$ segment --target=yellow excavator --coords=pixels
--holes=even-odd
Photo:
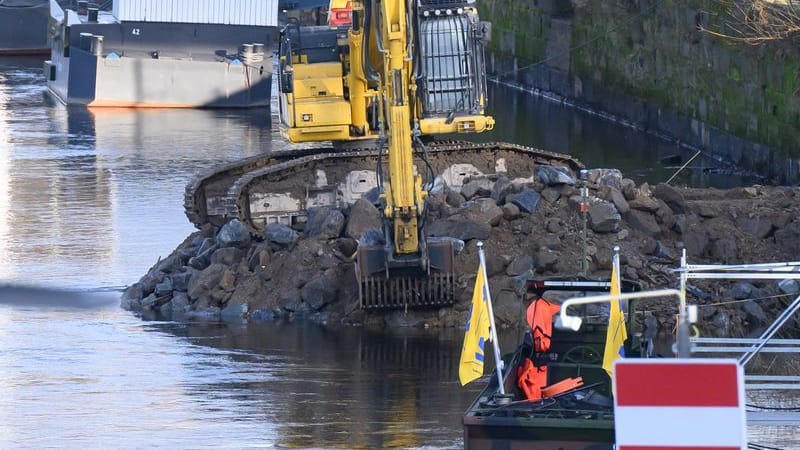
[[[337,148],[377,147],[388,159],[388,178],[384,179],[379,158],[377,179],[384,222],[384,242],[379,245],[360,245],[357,254],[357,270],[362,287],[361,295],[394,298],[401,306],[405,295],[450,296],[453,282],[453,246],[448,240],[427,241],[423,228],[427,195],[433,175],[431,165],[427,163],[426,141],[433,135],[481,132],[492,129],[495,120],[484,113],[486,98],[484,47],[490,36],[490,24],[480,21],[473,0],[350,0],[352,25],[347,27],[287,25],[281,32],[279,51],[280,114],[283,132],[291,143],[333,141]],[[387,307],[386,299],[378,302]]]

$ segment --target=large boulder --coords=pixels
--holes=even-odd
[[[198,270],[188,267],[182,272],[171,275],[172,286],[175,291],[180,291],[185,292],[188,290],[189,282],[194,274],[198,272],[196,271]]]
[[[672,186],[665,183],[660,183],[654,188],[653,195],[656,198],[663,200],[672,211],[676,214],[685,214],[687,208],[686,205],[686,200],[680,191]]]
[[[736,300],[743,300],[751,298],[751,297],[756,289],[751,283],[747,282],[739,282],[730,290],[729,294]]]
[[[169,294],[173,291],[173,285],[171,280],[169,277],[165,277],[165,279],[160,283],[156,285],[154,292],[156,296],[163,296]]]
[[[550,186],[564,184],[575,185],[575,180],[568,168],[562,167],[541,165],[537,165],[535,169],[535,174],[536,180],[547,186]]]
[[[662,224],[666,229],[670,229],[674,226],[675,222],[675,215],[673,211],[664,201],[660,199],[656,199],[659,206],[655,213],[658,222]]]
[[[659,209],[660,205],[654,198],[646,196],[640,196],[628,202],[631,209],[644,211],[654,213]]]
[[[600,201],[592,204],[587,212],[588,218],[588,224],[591,229],[598,233],[608,233],[615,232],[618,230],[621,217],[615,206],[608,202]]]
[[[279,307],[283,310],[289,312],[301,312],[308,307],[303,301],[301,295],[300,290],[295,288],[282,290],[278,295],[277,302]]]
[[[319,275],[305,284],[301,290],[301,299],[317,312],[327,305],[335,301],[337,292],[337,287],[335,283],[325,275]]]
[[[751,326],[761,329],[768,323],[768,319],[767,315],[761,306],[755,300],[750,300],[743,303],[742,308],[746,314],[747,319]]]
[[[622,172],[618,169],[606,169],[601,168],[588,170],[587,177],[589,182],[600,186],[608,186],[618,190],[622,188]]]
[[[625,197],[620,190],[613,188],[609,190],[607,201],[608,200],[613,203],[617,210],[620,214],[624,214],[628,212],[630,208],[629,204]]]
[[[215,238],[205,237],[207,238],[203,238],[198,248],[196,253],[197,255],[208,252],[212,247],[219,248]]]
[[[231,247],[246,248],[250,243],[250,235],[244,224],[238,219],[233,219],[223,225],[217,235],[217,241],[221,247]]]
[[[734,239],[725,237],[715,240],[711,246],[710,253],[712,259],[717,262],[725,264],[731,264],[737,262],[738,258],[738,245]]]
[[[625,216],[626,222],[634,229],[651,236],[658,236],[661,232],[661,230],[653,215],[646,212],[635,209],[631,209]]]
[[[797,280],[791,279],[784,279],[779,282],[778,286],[781,291],[786,294],[796,296],[800,293],[800,284]]]
[[[683,234],[683,242],[689,256],[697,257],[701,257],[704,255],[709,244],[709,240],[705,233],[698,231],[688,231]]]
[[[635,182],[632,180],[627,178],[623,178],[621,182],[621,188],[620,190],[628,201],[632,200],[636,198],[637,192]]]
[[[541,191],[541,195],[547,202],[551,204],[555,204],[560,198],[562,194],[562,188],[555,186],[548,186]]]
[[[220,311],[220,315],[223,320],[235,322],[242,321],[249,309],[247,301],[243,299],[232,297],[226,304],[225,308]]]
[[[385,237],[382,231],[377,229],[366,229],[362,234],[358,241],[359,245],[367,246],[372,245],[384,245],[386,241]]]
[[[198,252],[197,256],[190,258],[188,262],[189,266],[197,270],[202,270],[206,268],[211,262],[211,257],[215,251],[219,248],[219,244],[214,240],[212,244],[211,242],[207,247],[204,242],[204,245],[200,247],[202,251]]]
[[[543,272],[554,269],[559,260],[559,254],[555,252],[548,248],[540,248],[535,255],[534,261],[535,267],[538,272]]]
[[[751,218],[745,217],[741,217],[736,220],[737,227],[745,233],[757,239],[763,239],[769,236],[773,229],[773,222],[771,218],[763,217],[755,217]]]
[[[233,265],[237,263],[241,260],[244,255],[243,251],[236,247],[223,247],[216,250],[211,256],[210,261],[213,264],[223,264],[229,266]]]
[[[691,231],[699,229],[701,223],[699,218],[695,215],[692,214],[688,215],[683,214],[675,215],[674,220],[673,228],[677,233],[681,234],[685,234]]]
[[[789,224],[784,228],[779,230],[774,233],[774,238],[777,246],[788,252],[795,254],[800,253],[800,221],[796,220]]]
[[[503,210],[492,200],[487,197],[470,201],[446,219],[437,221],[430,225],[427,231],[429,236],[451,237],[465,241],[472,239],[487,239],[492,227],[500,223],[503,217]]]
[[[445,203],[450,206],[455,208],[459,208],[467,200],[464,196],[458,192],[452,189],[448,189],[445,194]]]
[[[517,276],[524,273],[533,268],[534,260],[532,256],[528,255],[522,255],[515,258],[506,268],[506,275],[511,276]]]
[[[518,206],[512,203],[505,203],[502,207],[503,215],[505,219],[510,221],[519,218],[521,214],[521,212]]]
[[[306,235],[310,237],[316,237],[322,240],[333,239],[339,237],[345,225],[345,217],[339,209],[328,207],[315,207],[307,209],[308,219],[305,229]]]
[[[191,252],[186,249],[178,249],[166,258],[160,261],[156,266],[157,270],[167,273],[171,273],[179,271],[188,261],[192,256]]]
[[[141,301],[144,296],[141,285],[138,283],[134,283],[125,290],[121,298],[120,305],[123,309],[128,310],[137,311],[141,309]]]
[[[213,264],[205,269],[197,273],[190,279],[187,291],[190,298],[197,299],[207,294],[219,284],[228,268],[222,264]]]
[[[364,232],[369,229],[382,230],[383,226],[381,213],[374,205],[362,197],[351,207],[349,218],[345,230],[345,235],[355,240],[359,240]]]
[[[155,308],[156,307],[158,298],[155,293],[151,293],[151,294],[141,300],[141,308],[144,310],[151,310]]]
[[[466,203],[465,207],[457,211],[452,217],[461,217],[467,220],[479,221],[487,223],[492,226],[498,225],[502,219],[503,215],[503,211],[495,202],[490,199],[478,199]]]
[[[146,296],[154,292],[155,288],[157,284],[162,282],[166,274],[163,272],[156,270],[147,273],[138,283],[142,290],[142,297]]]
[[[268,242],[262,242],[252,250],[251,254],[248,260],[248,269],[251,271],[255,271],[265,269],[271,258],[271,254]]]
[[[427,227],[427,233],[429,236],[446,237],[450,237],[466,241],[473,239],[485,240],[489,237],[491,230],[491,226],[487,223],[461,219],[451,217],[446,219],[437,221]],[[384,239],[381,233],[380,238]]]
[[[530,189],[526,189],[519,193],[507,197],[507,200],[519,207],[520,211],[530,214],[536,211],[541,195],[537,192]]]
[[[506,198],[509,194],[513,192],[514,187],[510,179],[504,176],[500,176],[494,184],[490,197],[498,204],[503,204]]]
[[[462,194],[467,201],[475,197],[485,197],[491,195],[493,187],[493,182],[486,178],[479,178],[470,181],[461,186],[460,190],[461,196]]]
[[[299,234],[296,231],[285,225],[277,223],[270,223],[265,228],[264,232],[266,239],[273,243],[286,246],[294,243],[299,238]]]
[[[190,302],[189,298],[187,294],[183,292],[174,292],[171,300],[169,304],[171,311],[171,315],[174,319],[175,317],[184,315],[189,309]]]

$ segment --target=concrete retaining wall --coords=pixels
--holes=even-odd
[[[781,182],[797,183],[800,179],[800,52],[783,43],[757,47],[722,40],[697,30],[697,23],[713,26],[726,17],[716,0],[616,0],[610,1],[570,0],[477,0],[483,18],[494,23],[488,69],[499,79],[546,91],[588,108],[610,114],[641,129],[667,135],[686,145],[703,149]]]

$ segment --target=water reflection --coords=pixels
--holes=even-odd
[[[407,330],[386,334],[358,328],[337,329],[322,325],[280,322],[250,325],[146,323],[118,309],[115,304],[79,310],[54,306],[47,302],[24,303],[11,301],[0,304],[0,448],[390,448],[462,448],[461,415],[483,385],[480,380],[464,388],[457,383],[457,363],[462,337],[459,330]],[[750,427],[752,441],[787,449],[799,447],[793,427]],[[773,392],[749,401],[790,406],[788,399],[777,403]],[[515,336],[503,336],[502,347],[511,350]]]
[[[640,183],[646,181],[652,184],[668,180],[684,162],[689,160],[694,153],[657,137],[641,132],[636,132],[629,128],[548,100],[523,93],[518,90],[495,83],[489,83],[489,112],[495,116],[497,122],[493,131],[479,135],[475,138],[484,141],[497,140],[517,143],[573,155],[590,167],[608,167],[621,169],[624,175]],[[754,182],[753,178],[731,174],[728,167],[702,155],[676,178],[676,183],[694,186],[732,187]],[[668,161],[666,165],[660,164],[661,160]]]
[[[16,279],[31,283],[79,287],[122,286],[130,283],[158,257],[167,255],[193,229],[183,215],[182,200],[183,186],[201,168],[270,150],[273,135],[266,109],[244,111],[87,109],[54,105],[45,92],[40,63],[22,59],[0,59],[0,136],[3,143],[0,155],[0,181],[3,243],[0,247],[4,269],[0,279]]]
[[[461,337],[459,332],[411,330],[395,334],[376,333],[354,328],[341,329],[309,324],[274,323],[235,328],[224,325],[192,326],[171,330],[190,341],[228,350],[235,349],[272,356],[269,382],[255,385],[237,386],[226,383],[225,388],[245,389],[248,396],[269,399],[270,409],[274,409],[279,434],[276,445],[294,448],[368,448],[389,447],[412,448],[423,446],[447,447],[456,446],[460,435],[460,417],[475,394],[475,386],[465,390],[457,384],[457,359],[460,352]]]

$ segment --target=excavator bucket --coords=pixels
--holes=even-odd
[[[427,267],[397,264],[389,261],[385,247],[381,245],[360,246],[357,253],[356,272],[359,283],[360,305],[362,309],[390,309],[436,307],[453,305],[455,298],[454,249],[450,241],[428,241],[427,245]]]

